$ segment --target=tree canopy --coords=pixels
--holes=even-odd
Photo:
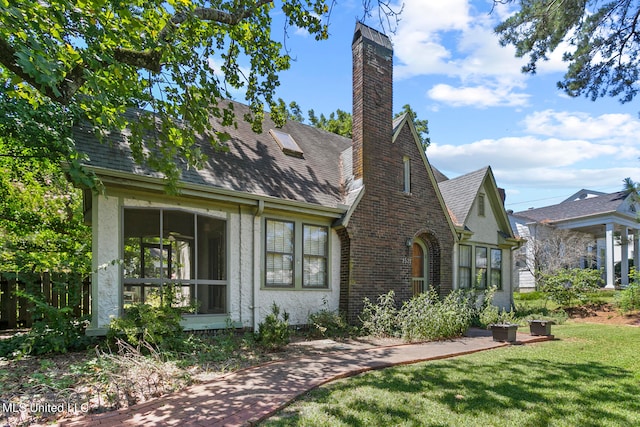
[[[146,163],[175,181],[178,174],[174,159],[179,156],[195,167],[204,159],[194,142],[199,135],[210,139],[214,145],[224,142],[226,135],[213,127],[211,115],[222,118],[224,125],[232,125],[235,120],[232,104],[218,104],[217,99],[232,99],[232,91],[241,90],[252,113],[243,118],[259,131],[265,111],[278,106],[273,97],[279,83],[278,74],[290,66],[291,59],[284,45],[288,30],[293,27],[305,30],[318,40],[328,38],[328,21],[334,0],[189,0],[140,0],[120,1],[88,0],[0,0],[0,87],[9,98],[26,100],[34,110],[51,104],[79,120],[87,120],[97,128],[98,134],[126,128],[130,130],[129,142],[137,161]],[[396,16],[386,4],[366,1],[364,13],[368,14],[378,6],[385,16]],[[154,113],[135,121],[128,121],[124,112],[132,107]],[[284,21],[282,31],[277,35],[271,34],[275,14]]]
[[[310,109],[308,112],[308,119],[310,124],[315,127],[340,135],[350,138],[352,137],[352,114],[340,109],[330,113],[328,117],[321,113],[318,117],[314,110]],[[426,150],[430,143],[428,124],[428,120],[424,119],[418,119],[417,114],[409,104],[405,104],[400,112],[394,114],[394,119],[399,117],[407,113],[414,124],[424,149]],[[294,101],[287,106],[283,100],[279,98],[278,111],[289,120],[293,120],[304,123],[305,119],[299,105]]]
[[[567,71],[562,81],[558,82],[558,87],[573,97],[585,95],[593,100],[605,96],[618,97],[622,103],[631,101],[637,93],[640,68],[640,2],[624,0],[615,0],[604,2],[596,0],[518,0],[519,10],[496,27],[502,45],[515,45],[517,57],[527,57],[528,63],[522,68],[525,73],[535,73],[539,62],[548,60],[549,54],[559,48],[566,48],[562,59],[568,63]],[[494,0],[494,3],[512,3],[516,0]]]
[[[48,103],[34,110],[27,100],[10,98],[0,90],[0,272],[47,271],[63,272],[67,271],[86,272],[90,270],[91,230],[83,223],[82,196],[80,190],[72,187],[67,177],[76,182],[94,179],[91,175],[83,172],[72,149],[71,130],[69,123],[73,119],[61,108]],[[73,163],[63,171],[61,161]],[[83,183],[87,186],[96,186],[90,181]]]

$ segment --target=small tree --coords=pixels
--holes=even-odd
[[[590,269],[572,268],[570,269],[560,269],[554,272],[547,273],[543,273],[541,277],[541,291],[547,295],[547,298],[562,306],[570,306],[574,301],[583,304],[587,302],[589,298],[588,294],[597,291],[602,284],[601,270]]]
[[[536,284],[540,285],[545,277],[554,276],[558,271],[577,268],[590,267],[594,264],[596,255],[595,251],[590,251],[589,248],[595,247],[596,243],[592,235],[569,230],[559,229],[547,224],[537,224],[532,230],[527,242],[516,255],[516,259],[519,265],[523,266],[534,276]]]

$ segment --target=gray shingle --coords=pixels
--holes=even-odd
[[[438,185],[446,205],[453,217],[452,219],[457,226],[464,226],[474,201],[483,182],[488,172],[488,166],[481,169],[455,178],[439,182]]]
[[[202,185],[252,194],[333,207],[343,202],[343,178],[339,155],[351,146],[350,139],[293,121],[287,122],[280,130],[289,134],[294,138],[304,153],[303,158],[285,155],[269,133],[269,129],[276,128],[269,115],[265,116],[262,133],[253,133],[251,126],[241,118],[250,111],[247,106],[233,102],[239,127],[216,128],[230,134],[231,138],[225,145],[229,148],[226,152],[214,150],[209,141],[201,140],[199,146],[208,159],[201,169],[188,169],[182,160],[182,182]],[[109,134],[104,144],[99,144],[89,128],[78,127],[75,133],[76,145],[79,151],[86,153],[90,157],[87,165],[151,177],[160,177],[160,173],[135,163],[129,146],[122,134]]]
[[[626,198],[625,193],[621,191],[575,201],[565,201],[555,205],[518,212],[512,215],[538,222],[554,222],[614,212],[620,207]]]

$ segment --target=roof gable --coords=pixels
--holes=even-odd
[[[438,184],[446,204],[454,219],[456,226],[463,228],[467,226],[472,214],[472,208],[480,193],[485,193],[487,204],[490,208],[501,232],[512,238],[513,234],[508,216],[504,208],[502,197],[495,181],[491,168],[487,166],[476,171],[451,179],[443,181]]]
[[[476,199],[483,184],[489,168],[485,167],[476,171],[468,173],[464,175],[441,182],[438,185],[448,208],[454,216],[454,223],[458,226],[464,226],[470,213],[472,205]]]

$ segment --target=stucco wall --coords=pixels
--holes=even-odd
[[[227,273],[228,315],[186,315],[183,324],[187,329],[209,329],[226,327],[229,319],[237,327],[255,328],[270,311],[272,303],[276,302],[283,309],[290,313],[290,323],[303,324],[307,322],[308,315],[321,309],[338,310],[340,266],[340,242],[335,230],[330,232],[330,267],[329,288],[322,290],[270,290],[262,288],[263,230],[263,218],[257,215],[254,207],[218,206],[212,203],[189,201],[168,197],[164,199],[152,196],[136,195],[112,190],[107,197],[100,195],[94,196],[92,214],[94,251],[93,302],[93,321],[89,332],[104,333],[112,318],[120,315],[122,304],[122,275],[119,261],[122,257],[122,207],[138,207],[179,209],[227,221]]]
[[[119,221],[120,216],[119,199],[115,197],[94,196],[92,206],[92,240],[93,250],[92,303],[92,322],[89,329],[96,329],[105,328],[109,325],[111,318],[119,316],[121,303],[120,266],[118,262],[120,258],[119,239],[120,234]]]
[[[271,307],[274,302],[283,310],[287,311],[290,316],[290,325],[307,324],[308,315],[325,309],[337,312],[339,301],[340,265],[340,242],[336,232],[332,230],[330,242],[331,270],[329,280],[329,289],[308,290],[258,289],[256,293],[256,324],[264,319],[271,311]]]

